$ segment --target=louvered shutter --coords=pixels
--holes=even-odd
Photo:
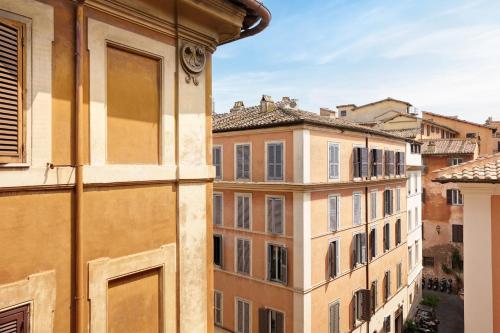
[[[359,291],[360,295],[357,297],[361,297],[361,319],[366,321],[370,319],[370,291],[367,289],[363,289]]]
[[[393,214],[394,210],[394,195],[393,190],[389,190],[389,214]]]
[[[390,170],[389,166],[390,160],[389,151],[384,151],[385,159],[385,175],[388,176],[390,175]]]
[[[249,171],[250,165],[250,146],[248,145],[244,145],[243,148],[243,178],[248,179],[249,179],[249,175],[250,169]]]
[[[279,234],[283,233],[283,200],[279,198],[275,198],[274,200],[273,198],[273,216],[274,228],[274,232]]]
[[[237,241],[237,270],[239,273],[243,273],[244,271],[244,255],[243,250],[244,252],[243,240],[239,239]]]
[[[369,242],[370,252],[370,258],[374,258],[376,255],[376,242],[375,244],[376,239],[375,228],[372,228],[370,232]]]
[[[222,324],[222,315],[221,311],[222,307],[222,296],[219,292],[215,292],[214,295],[214,306],[215,310],[214,317],[215,324]]]
[[[284,314],[280,312],[276,312],[276,333],[284,333]]]
[[[330,309],[329,319],[330,323],[329,328],[330,326],[330,333],[340,333],[339,327],[339,323],[340,319],[339,314],[340,305],[339,303],[335,303],[331,305],[330,304],[329,311]]]
[[[369,165],[368,160],[368,149],[366,148],[362,148],[360,149],[361,159],[361,177],[368,177],[368,169]]]
[[[273,258],[274,246],[272,245],[268,245],[267,250],[267,272],[268,280],[272,280],[273,276],[273,269],[274,265]]]
[[[250,229],[250,198],[248,197],[243,197],[243,228],[248,229]]]
[[[356,266],[357,260],[357,254],[356,250],[357,246],[357,235],[354,235],[351,242],[351,251],[352,255],[351,260],[351,266],[354,267]]]
[[[335,263],[335,242],[330,242],[329,245],[328,256],[329,270],[329,274],[331,278],[334,278],[336,276]]]
[[[405,152],[400,152],[400,175],[404,175],[405,173]]]
[[[243,178],[243,146],[239,145],[237,146],[236,147],[236,178],[239,179]]]
[[[245,302],[244,305],[244,333],[250,333],[250,304]]]
[[[23,25],[3,18],[0,21],[0,163],[18,162],[22,161],[22,150],[23,138],[22,134],[23,122],[23,108],[22,104],[23,84]]]
[[[264,308],[260,308],[259,311],[259,333],[268,333],[268,325],[269,327],[268,318],[269,317],[268,312],[270,311]]]
[[[377,150],[377,176],[382,176],[383,172],[383,159],[382,150]]]
[[[221,170],[221,147],[213,147],[212,157],[213,159],[213,165],[215,166],[216,174],[216,179],[220,179],[222,175]]]
[[[268,178],[273,180],[276,176],[275,171],[275,166],[276,160],[275,162],[276,152],[276,145],[272,144],[268,144],[267,147],[267,152],[268,156],[267,158]]]
[[[246,274],[250,274],[250,259],[251,261],[250,254],[250,242],[247,240],[246,239],[243,243],[244,255],[244,271]]]
[[[2,312],[0,314],[0,333],[27,333],[29,329],[29,305],[24,306]]]
[[[330,231],[336,231],[337,229],[338,213],[337,209],[338,205],[338,200],[337,196],[330,196],[329,199],[329,225]]]
[[[275,145],[275,174],[274,178],[278,180],[284,179],[283,178],[283,146],[281,143]]]
[[[244,228],[243,216],[244,206],[244,198],[240,196],[238,196],[237,199],[237,227],[240,228]]]
[[[243,332],[244,332],[244,320],[245,322],[244,313],[244,304],[242,301],[238,300],[237,303],[237,329],[238,333]]]
[[[358,194],[354,194],[356,195],[353,195],[353,210],[354,225],[359,225],[361,222],[361,196]]]
[[[280,256],[281,268],[280,266],[281,272],[281,280],[286,286],[287,284],[288,273],[287,256],[287,249],[283,247],[281,247],[280,250]]]
[[[359,178],[360,176],[360,162],[359,157],[360,159],[359,152],[359,148],[353,148],[353,177],[355,178]]]
[[[366,263],[367,261],[366,255],[367,251],[367,242],[366,233],[362,233],[364,234],[360,234],[361,242],[361,263]]]
[[[447,203],[448,205],[452,205],[452,191],[453,193],[452,189],[447,189],[446,191]]]

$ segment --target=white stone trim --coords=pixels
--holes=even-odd
[[[89,262],[89,289],[90,311],[90,333],[106,333],[108,326],[107,320],[108,314],[107,302],[108,288],[108,281],[130,275],[144,271],[157,268],[161,269],[161,286],[160,290],[161,294],[162,332],[175,332],[176,330],[176,261],[176,248],[175,244],[167,244],[158,249],[117,258],[101,258]]]
[[[175,141],[174,91],[175,69],[175,47],[129,31],[89,18],[88,23],[88,36],[90,84],[90,165],[95,166],[106,166],[107,137],[106,130],[107,119],[106,92],[106,48],[109,43],[126,47],[147,55],[151,55],[161,60],[161,106],[160,111],[161,115],[160,130],[160,165],[155,165],[159,170],[168,166],[175,167]],[[121,174],[116,175],[114,170],[105,168],[99,173],[102,177],[93,176],[95,182],[107,182],[112,177],[114,182]],[[119,180],[127,180],[130,175],[137,174],[137,178],[142,178],[149,173],[143,171],[143,166],[138,170],[137,166],[122,165],[117,167],[123,169],[129,168],[124,178]],[[151,170],[150,180],[157,180],[157,175]],[[87,176],[84,172],[84,181],[88,182]],[[155,167],[150,164],[150,168]]]
[[[25,43],[26,47],[25,89],[24,112],[24,142],[25,148],[24,159],[23,163],[15,163],[1,164],[0,168],[15,168],[22,167],[22,170],[0,171],[0,184],[10,183],[14,186],[21,186],[20,181],[25,185],[58,184],[58,178],[50,177],[56,172],[49,170],[42,177],[38,171],[32,172],[32,167],[43,167],[52,160],[52,44],[54,40],[54,12],[53,7],[34,0],[20,0],[16,1],[6,0],[0,0],[0,16],[24,23],[26,27]],[[20,172],[24,173],[22,177],[18,176]],[[29,183],[24,179],[20,178],[29,178]],[[17,178],[14,182],[11,177]]]
[[[29,304],[30,308],[30,332],[35,333],[53,333],[54,316],[56,296],[56,275],[55,271],[47,271],[31,275],[27,279],[12,283],[0,286],[0,311],[5,311],[22,305]]]
[[[308,129],[293,130],[293,179],[295,183],[310,183],[310,130]]]

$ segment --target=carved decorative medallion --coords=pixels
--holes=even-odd
[[[192,81],[195,85],[199,85],[198,77],[205,67],[206,61],[206,52],[204,48],[190,43],[186,43],[182,46],[181,51],[180,58],[182,66],[187,75],[185,79],[187,83]]]

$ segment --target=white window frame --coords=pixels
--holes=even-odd
[[[286,332],[286,315],[285,311],[278,309],[270,307],[266,307],[266,310],[268,310],[267,315],[270,316],[271,316],[271,312],[280,313],[283,315],[283,332]],[[271,332],[271,318],[269,317],[266,319],[268,320],[268,324],[267,331],[270,332]]]
[[[253,252],[252,247],[252,239],[250,238],[237,236],[235,237],[234,256],[234,268],[235,273],[244,276],[252,276],[252,256]],[[238,240],[242,240],[250,242],[249,243],[249,274],[247,275],[246,273],[240,272],[238,270]]]
[[[223,324],[223,315],[224,301],[223,292],[218,290],[215,290],[214,288],[214,324],[217,326],[222,326]],[[215,295],[219,293],[221,301],[221,305],[220,309],[218,309],[216,308]],[[216,322],[216,321],[215,311],[219,310],[220,312],[220,322]]]
[[[354,191],[352,194],[352,224],[353,226],[357,226],[362,225],[362,218],[363,214],[362,203],[362,192],[358,191]],[[359,218],[359,223],[356,223],[356,219],[355,204],[354,204],[356,195],[357,196],[359,196],[359,205],[360,209]]]
[[[220,224],[216,224],[214,218],[213,225],[219,226],[223,226],[224,224],[224,197],[223,192],[213,192],[212,200],[215,201],[214,198],[216,196],[220,196],[221,198],[221,210],[220,214],[221,218],[221,222]],[[215,215],[215,214],[213,214],[213,219]],[[215,209],[214,212],[215,213]]]
[[[286,177],[285,176],[286,165],[285,161],[286,155],[285,148],[286,150],[286,144],[284,140],[274,140],[272,141],[265,141],[265,154],[264,158],[265,164],[264,166],[265,170],[265,180],[271,182],[284,182]],[[281,144],[282,146],[282,179],[269,179],[268,170],[268,146],[271,144]]]
[[[463,205],[463,195],[459,189],[451,189],[452,193],[452,205]]]
[[[452,158],[451,161],[451,165],[454,166],[460,164],[464,162],[463,159],[464,158]]]
[[[265,265],[264,269],[266,277],[266,281],[283,285],[285,281],[279,280],[272,280],[270,276],[268,276],[268,272],[269,272],[268,268],[270,264],[268,258],[269,260],[269,246],[281,247],[287,250],[287,261],[289,257],[289,250],[287,246],[285,244],[272,241],[271,242],[267,241],[265,243],[265,247],[264,251],[265,255],[266,256],[264,261]],[[288,261],[286,264],[287,266],[287,271],[289,267],[289,265]],[[288,273],[287,275],[287,279],[286,283],[288,283]]]
[[[252,143],[250,142],[239,142],[234,144],[234,180],[237,181],[252,181],[252,154],[253,156],[252,149]],[[246,145],[250,146],[249,147],[249,177],[247,178],[238,178],[237,171],[238,171],[237,164],[237,150],[238,146],[244,146]]]
[[[378,198],[378,190],[376,189],[374,189],[370,191],[370,220],[374,221],[375,220],[377,219],[378,215],[378,202],[377,204]],[[373,205],[373,200],[372,202],[373,196],[375,199],[375,205]],[[375,213],[375,216],[373,216],[373,213]]]
[[[265,195],[265,231],[267,234],[278,235],[285,235],[286,233],[286,202],[285,195]],[[282,233],[269,233],[268,230],[269,225],[270,221],[268,221],[268,199],[272,199],[271,198],[281,199],[282,201]]]
[[[327,230],[329,230],[329,232],[335,232],[339,231],[340,227],[340,200],[341,196],[338,192],[333,194],[329,194],[327,200]],[[331,209],[330,204],[331,206],[330,199],[331,197],[336,197],[337,206],[336,213],[337,213],[336,218],[336,228],[332,229],[330,225],[330,217]]]
[[[252,193],[243,193],[237,192],[235,193],[234,194],[234,228],[240,230],[244,230],[251,231],[253,226],[253,218],[252,214],[253,208],[253,197]],[[247,229],[238,227],[238,198],[240,197],[249,199],[249,228]]]
[[[328,180],[331,181],[336,181],[340,180],[341,176],[341,163],[340,159],[341,155],[340,148],[341,146],[339,142],[329,141],[328,140],[327,149],[327,166]],[[333,177],[330,173],[330,146],[337,146],[338,148],[338,175],[337,177]]]
[[[235,297],[235,317],[235,332],[238,333],[245,333],[242,331],[238,331],[238,326],[240,318],[238,316],[238,302],[241,302],[246,303],[250,306],[248,306],[249,310],[248,318],[250,333],[252,330],[252,302],[249,300],[239,297]]]
[[[217,177],[216,169],[215,172],[215,179],[218,180],[222,180],[223,178],[223,164],[224,166],[223,159],[223,145],[219,144],[214,144],[212,147],[213,150],[220,149],[220,177]],[[216,166],[214,163],[214,167],[216,168]],[[212,153],[213,155],[213,152]]]

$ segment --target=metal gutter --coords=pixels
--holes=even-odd
[[[247,11],[247,15],[243,21],[242,29],[239,35],[227,40],[220,43],[219,45],[223,45],[241,39],[252,36],[264,30],[268,26],[270,22],[272,17],[271,13],[267,7],[261,2],[257,0],[235,0],[234,2],[239,5],[244,7]]]

